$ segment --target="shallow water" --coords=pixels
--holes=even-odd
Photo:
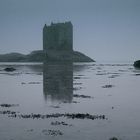
[[[140,92],[139,94],[140,88],[139,84],[140,82],[140,70],[133,68],[132,63],[106,63],[100,64],[96,63],[52,64],[28,63],[0,63],[0,105],[5,104],[13,104],[13,106],[8,107],[0,106],[0,139],[5,140],[47,140],[88,140],[108,140],[112,137],[116,137],[121,140],[136,140],[140,139]],[[87,113],[94,116],[105,115],[105,119],[99,118],[95,119],[83,118],[85,119],[77,118],[71,118],[66,116],[45,118],[46,117],[34,118],[33,117],[25,118],[20,116],[25,116],[33,114],[31,113],[43,116],[59,113],[60,115],[69,113],[70,114],[75,114],[80,113],[85,115]],[[16,71],[12,72],[6,72],[2,69],[9,66],[16,68]],[[12,117],[12,115],[2,113],[2,111],[6,111],[8,110],[16,112],[17,117]]]

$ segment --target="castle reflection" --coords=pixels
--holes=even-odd
[[[44,62],[43,67],[43,84],[44,96],[45,100],[51,99],[49,100],[54,101],[69,102],[69,104],[72,100],[73,96],[73,66],[72,62],[62,63],[52,63]]]

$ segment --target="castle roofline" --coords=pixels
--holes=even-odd
[[[56,26],[61,25],[65,25],[69,24],[72,25],[71,21],[67,21],[65,22],[56,23],[50,22],[52,23],[48,26],[45,24],[44,27],[45,29],[45,27]]]
[[[46,28],[47,27],[46,23],[43,28]]]

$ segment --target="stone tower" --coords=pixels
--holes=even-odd
[[[46,60],[53,61],[67,61],[72,60],[73,44],[73,27],[71,22],[66,22],[64,23],[51,23],[50,27],[45,24],[45,25],[43,29],[43,48],[46,58]]]

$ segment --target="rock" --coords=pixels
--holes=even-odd
[[[44,135],[48,135],[53,136],[63,135],[63,133],[59,130],[44,130],[46,129],[42,130],[42,132]]]
[[[133,66],[137,68],[140,68],[140,60],[138,60],[134,62]]]
[[[27,84],[40,84],[40,82],[30,82]]]
[[[16,104],[0,104],[0,107],[5,107],[9,108],[10,107],[15,107],[20,105]]]
[[[15,68],[11,67],[6,67],[8,68],[3,69],[8,72],[12,72],[16,70]]]
[[[102,86],[102,88],[111,88],[115,86],[113,85],[106,85]]]
[[[18,114],[15,112],[9,111],[9,110],[7,111],[0,111],[0,114],[9,115],[11,115],[7,117],[11,117],[13,118],[17,117],[21,119],[42,119],[53,118],[57,118],[64,117],[68,119],[84,119],[95,120],[100,119],[98,120],[103,120],[108,119],[104,116],[106,115],[93,115],[86,113],[88,114],[78,113],[68,113],[62,114],[58,113],[54,114],[45,114],[47,115],[39,114],[32,114],[34,113],[28,114]]]
[[[27,130],[27,132],[33,132],[34,130],[35,129],[31,129]]]
[[[72,124],[70,124],[70,125],[64,122],[65,121],[58,122],[60,121],[54,121],[56,122],[51,122],[51,125],[55,126],[59,125],[68,126],[72,126]]]
[[[113,137],[108,140],[119,140],[115,137]]]
[[[4,111],[0,111],[0,114],[7,115],[16,115],[16,112],[15,111],[5,110]]]
[[[93,98],[91,96],[83,95],[73,94],[73,97],[78,98]]]
[[[139,72],[138,74],[133,74],[136,76],[140,76]]]
[[[53,105],[52,105],[49,107],[56,108],[60,108],[60,106],[55,105],[57,106]]]

